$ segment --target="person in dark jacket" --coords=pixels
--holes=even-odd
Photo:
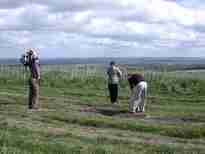
[[[132,113],[141,112],[145,112],[145,104],[146,106],[145,99],[147,91],[147,83],[144,78],[141,74],[129,74],[128,77],[128,81],[130,86],[131,92],[131,93],[129,101],[129,112]]]
[[[30,71],[29,86],[29,95],[28,108],[31,109],[39,109],[39,87],[40,73],[40,69],[39,58],[36,52],[31,49],[27,52],[26,53],[21,60],[24,65],[29,67]]]

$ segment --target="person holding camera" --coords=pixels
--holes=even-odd
[[[29,86],[29,97],[28,108],[31,109],[39,109],[39,90],[40,72],[40,68],[39,59],[37,53],[31,49],[29,49],[29,51],[24,54],[21,59],[21,61],[24,65],[26,67],[28,66],[30,71]]]

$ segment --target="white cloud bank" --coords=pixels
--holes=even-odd
[[[23,0],[19,1],[13,0],[0,0],[0,28],[1,32],[0,39],[1,57],[5,57],[18,56],[23,48],[33,47],[38,49],[43,57],[61,57],[114,56],[201,56],[205,56],[203,49],[205,49],[205,18],[205,9],[204,11],[205,2],[198,0],[192,0],[188,1],[182,0],[139,0],[135,1],[131,0],[66,0],[31,0]]]

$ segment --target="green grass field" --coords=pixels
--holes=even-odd
[[[0,153],[3,154],[205,154],[205,77],[205,73],[167,72],[156,73],[152,72],[144,72],[146,78],[149,84],[149,89],[147,101],[147,108],[146,115],[130,116],[128,113],[128,103],[129,89],[127,81],[122,81],[120,89],[120,104],[116,106],[112,106],[106,96],[106,84],[104,76],[100,75],[85,77],[74,77],[70,78],[69,72],[50,71],[42,73],[40,95],[41,110],[37,111],[27,111],[27,86],[22,73],[17,75],[4,73],[0,74],[0,137]]]

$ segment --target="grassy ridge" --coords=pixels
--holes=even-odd
[[[0,75],[0,148],[0,153],[6,154],[29,153],[35,154],[60,153],[81,153],[112,154],[140,153],[144,154],[157,153],[201,154],[205,153],[205,103],[205,98],[203,94],[205,91],[205,81],[202,73],[198,78],[193,74],[187,73],[185,76],[180,73],[173,73],[163,72],[159,73],[151,72],[145,72],[145,77],[149,84],[149,91],[147,103],[147,117],[133,117],[128,114],[128,105],[129,87],[127,81],[122,81],[120,91],[120,106],[111,106],[106,96],[106,84],[104,76],[95,76],[84,78],[76,77],[70,78],[69,73],[61,72],[46,72],[42,74],[41,87],[41,98],[40,98],[42,109],[41,111],[31,112],[26,110],[26,104],[27,98],[25,81],[23,76],[16,77],[5,73]]]

